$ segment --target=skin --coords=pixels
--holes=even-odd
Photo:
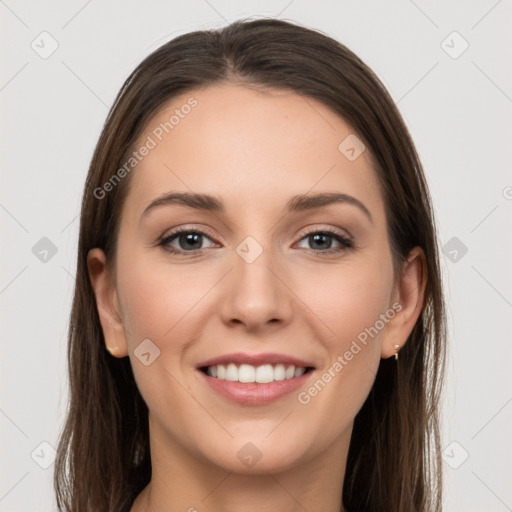
[[[199,104],[136,166],[121,216],[117,258],[111,272],[101,249],[92,249],[88,256],[89,271],[107,347],[115,358],[129,356],[137,384],[148,406],[153,478],[135,502],[132,512],[151,510],[244,512],[318,510],[338,512],[342,506],[341,491],[353,421],[370,390],[381,358],[394,356],[396,343],[403,347],[421,311],[426,289],[422,249],[413,248],[401,273],[394,278],[383,198],[367,150],[351,162],[337,148],[353,130],[346,122],[321,103],[289,91],[262,91],[234,84],[223,84],[187,93],[168,102],[149,124],[138,145],[192,95]],[[308,388],[344,354],[359,335],[397,302],[403,308],[308,404],[299,404],[296,391],[266,406],[242,406],[228,401],[206,386],[195,365],[209,358],[233,352],[279,352],[314,362],[315,374],[300,391]],[[227,205],[225,213],[201,211],[178,205],[155,208],[140,220],[145,207],[161,194],[172,191],[215,194]],[[360,208],[347,203],[330,205],[310,211],[286,213],[284,207],[291,195],[335,191],[359,199],[371,213],[371,221]],[[185,254],[171,254],[156,243],[178,226],[209,231],[195,246],[206,248],[198,255],[179,237],[168,243]],[[133,353],[143,339],[149,339],[160,349],[160,356],[146,367]],[[316,244],[306,230],[332,230],[353,240],[354,248],[344,248],[334,237]],[[264,252],[250,264],[235,249],[248,236],[254,237]],[[262,455],[250,468],[236,454],[250,441]],[[327,255],[320,253],[333,248],[341,251]]]

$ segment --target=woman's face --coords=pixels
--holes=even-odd
[[[223,85],[190,92],[173,99],[152,120],[138,142],[138,156],[120,222],[114,289],[104,271],[95,285],[106,342],[118,358],[129,355],[136,382],[149,409],[152,446],[157,442],[162,454],[192,458],[236,472],[278,472],[348,443],[354,418],[369,393],[381,358],[395,354],[394,343],[404,344],[408,331],[394,332],[389,320],[400,323],[400,287],[395,286],[383,199],[367,151],[361,147],[349,125],[321,103],[292,92],[261,92],[241,86]],[[203,366],[221,356],[226,372],[211,364],[208,377]],[[314,367],[301,376],[290,378],[294,367]],[[169,194],[186,194],[188,200],[164,199]],[[316,196],[340,194],[335,202]],[[173,237],[177,228],[187,231]],[[195,194],[216,199],[195,198]]]

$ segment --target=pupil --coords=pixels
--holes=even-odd
[[[317,243],[319,238],[324,240],[324,242],[326,238],[330,238],[330,236],[329,235],[315,234],[317,235],[312,235],[312,237],[314,241],[314,243]],[[320,248],[322,248],[321,246]],[[323,248],[325,248],[324,246]]]
[[[185,242],[183,245],[185,246],[190,243],[192,246],[196,241],[196,245],[198,240],[201,235],[197,233],[196,234],[192,234],[188,233],[190,234],[181,235],[180,243],[181,242]],[[192,249],[196,249],[198,247],[192,247]],[[200,242],[199,245],[201,245]]]

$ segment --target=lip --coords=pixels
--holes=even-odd
[[[227,354],[206,360],[197,365],[198,369],[210,366],[233,363],[237,365],[248,364],[256,367],[266,364],[270,364],[274,365],[278,364],[289,365],[294,365],[295,367],[314,368],[313,364],[304,360],[299,359],[293,356],[275,353],[248,354],[237,352],[239,353]]]
[[[267,404],[277,400],[295,391],[302,386],[316,371],[310,370],[299,377],[295,377],[288,380],[276,381],[269,383],[244,383],[224,380],[209,376],[198,369],[198,372],[212,390],[227,399],[240,405],[254,406]]]

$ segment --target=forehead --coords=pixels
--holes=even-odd
[[[284,202],[292,195],[306,193],[312,189],[316,192],[335,191],[354,195],[378,208],[381,201],[375,173],[367,150],[354,160],[349,159],[339,145],[355,136],[353,129],[338,115],[322,103],[289,90],[258,90],[244,86],[226,84],[187,92],[168,101],[151,120],[135,145],[136,150],[145,146],[149,148],[134,169],[127,200],[131,206],[130,210],[139,212],[158,195],[172,190],[215,194],[226,198],[226,202],[238,208],[259,208],[263,203]]]

